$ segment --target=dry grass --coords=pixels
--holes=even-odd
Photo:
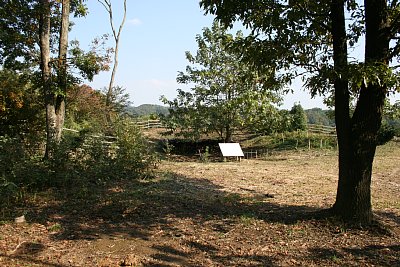
[[[374,165],[372,189],[374,211],[391,230],[391,234],[379,232],[375,227],[354,229],[332,219],[314,219],[315,211],[329,207],[334,201],[337,182],[337,157],[335,151],[303,151],[281,152],[261,160],[245,160],[241,162],[161,162],[155,179],[143,181],[127,181],[115,182],[75,192],[48,192],[42,197],[38,196],[26,209],[28,224],[3,223],[0,227],[0,266],[7,266],[329,266],[400,266],[400,143],[392,143],[379,148]]]

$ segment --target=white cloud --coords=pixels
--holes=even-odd
[[[128,24],[135,26],[141,25],[142,23],[142,21],[138,18],[132,18],[134,19],[130,19],[126,22],[128,22]]]

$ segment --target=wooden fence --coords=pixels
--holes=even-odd
[[[336,136],[336,127],[332,126],[328,126],[315,124],[308,124],[307,127],[307,133],[318,134],[326,135],[331,136]],[[157,120],[149,120],[137,121],[135,122],[137,126],[138,126],[142,129],[160,128],[164,128],[164,125],[160,122],[162,121],[155,119]],[[64,130],[74,132],[80,132],[75,130],[64,128]]]
[[[136,123],[140,128],[145,129],[158,128],[162,128],[164,127],[161,122],[160,120],[147,120],[143,121],[137,121]]]
[[[322,125],[312,124],[308,124],[307,126],[307,130],[309,133],[324,134],[322,135],[336,136],[336,127]]]
[[[307,127],[307,131],[310,133],[323,134],[325,135],[336,136],[336,127],[332,126],[328,126],[315,124],[308,124]],[[164,127],[160,120],[156,119],[157,120],[149,120],[137,121],[136,123],[139,127],[143,129],[160,128],[164,128]]]
[[[109,147],[114,144],[118,138],[114,136],[112,136],[89,134],[90,135],[86,135],[91,138],[95,138],[97,140],[103,145],[107,147]],[[63,129],[64,131],[71,132],[78,134],[80,133],[80,131],[72,129],[64,128]],[[87,144],[83,144],[84,148],[85,147],[89,146]]]

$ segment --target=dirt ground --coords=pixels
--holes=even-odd
[[[27,218],[27,223],[3,222],[0,226],[0,266],[174,266],[400,266],[400,142],[392,143],[383,147],[379,147],[374,165],[372,191],[374,212],[385,227],[349,228],[334,219],[316,219],[314,215],[319,210],[329,207],[334,202],[337,182],[337,152],[327,150],[280,152],[261,159],[210,163],[163,161],[159,164],[155,179],[112,182],[76,190],[53,190],[34,196],[24,209],[17,210]]]

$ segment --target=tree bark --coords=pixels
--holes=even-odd
[[[61,26],[59,36],[60,36],[59,45],[59,55],[57,65],[57,80],[58,92],[53,88],[51,79],[50,56],[50,38],[51,16],[51,5],[49,0],[41,0],[42,9],[41,16],[40,44],[41,54],[41,64],[45,99],[46,113],[46,128],[47,138],[45,158],[51,158],[57,145],[61,139],[65,116],[65,98],[67,87],[67,64],[66,60],[67,56],[70,6],[70,0],[63,0],[62,5]]]
[[[51,104],[51,80],[50,57],[50,0],[41,0],[40,3],[40,23],[39,21],[40,41],[39,43],[40,47],[41,62],[40,64],[42,75],[42,81],[44,93],[46,113],[46,131],[47,137],[45,157],[47,158],[51,156],[51,150],[52,144],[55,139],[56,134],[55,130],[56,118],[52,115],[55,114],[54,108]]]
[[[335,82],[335,111],[339,148],[339,177],[336,200],[332,210],[335,214],[350,222],[363,223],[370,223],[373,219],[371,200],[371,181],[373,160],[375,154],[377,133],[381,124],[383,106],[387,89],[385,85],[381,85],[376,81],[371,81],[367,84],[363,84],[360,90],[360,94],[354,114],[350,120],[349,111],[349,97],[348,82],[346,78],[347,52],[345,29],[344,0],[333,0],[331,8],[332,28],[332,34],[334,46],[334,62],[337,75]],[[387,23],[386,0],[365,0],[366,29],[366,40],[365,63],[377,66],[383,64],[387,66],[387,60],[389,48],[389,36],[384,32]]]
[[[233,142],[232,141],[232,136],[233,138],[232,130],[230,124],[229,124],[225,126],[225,138],[224,142],[227,143]]]
[[[57,140],[60,141],[61,139],[62,133],[65,117],[65,99],[66,97],[68,84],[67,83],[67,62],[68,40],[69,26],[70,4],[70,0],[62,0],[62,18],[60,32],[59,50],[58,65],[58,85],[61,93],[57,95],[56,100],[57,131]]]
[[[114,59],[114,63],[112,71],[109,85],[106,97],[106,105],[109,111],[106,115],[106,117],[107,121],[110,125],[112,121],[110,112],[112,107],[112,102],[114,91],[114,82],[116,73],[118,66],[119,43],[120,39],[120,35],[125,22],[126,18],[127,7],[126,0],[124,0],[124,13],[122,21],[117,32],[114,26],[113,17],[113,12],[111,2],[110,0],[98,0],[105,8],[109,15],[109,19],[115,43]]]

